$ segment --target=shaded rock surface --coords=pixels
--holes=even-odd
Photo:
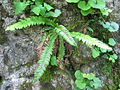
[[[120,41],[120,32],[113,33],[114,38],[117,42],[117,44],[114,49],[114,50],[118,55],[119,56],[118,63],[114,64],[114,65],[109,62],[103,58],[98,58],[94,60],[91,56],[91,49],[85,45],[81,44],[79,48],[75,49],[71,47],[69,47],[66,51],[69,57],[69,58],[64,60],[69,62],[66,66],[67,69],[63,70],[53,69],[53,67],[49,67],[49,68],[40,81],[41,82],[32,83],[34,70],[37,66],[36,61],[37,63],[37,54],[36,49],[42,37],[42,31],[40,31],[41,27],[34,27],[28,28],[24,30],[10,31],[5,31],[5,28],[18,20],[19,18],[26,17],[24,13],[20,16],[16,16],[14,15],[14,11],[11,4],[12,0],[0,0],[0,90],[73,90],[74,86],[73,79],[74,81],[73,74],[75,70],[80,70],[86,73],[91,73],[91,72],[97,75],[103,81],[106,86],[103,90],[117,90],[117,86],[120,82],[120,49],[119,45]],[[55,7],[60,9],[61,11],[62,9],[62,14],[58,22],[66,26],[72,25],[73,24],[77,24],[77,27],[75,27],[75,31],[81,31],[84,29],[85,25],[85,18],[81,17],[81,16],[78,9],[73,8],[77,6],[69,4],[64,0],[45,0],[49,3],[53,2],[51,3],[55,4]],[[113,20],[119,23],[120,23],[120,9],[119,11],[120,5],[120,1],[118,0],[108,0],[108,6],[113,9]],[[114,87],[113,88],[109,87],[109,85]]]

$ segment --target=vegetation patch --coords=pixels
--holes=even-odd
[[[116,45],[116,42],[112,37],[108,38],[108,42],[106,43],[105,44],[103,39],[103,41],[97,40],[99,39],[92,37],[94,36],[87,35],[83,33],[72,31],[69,30],[72,29],[77,26],[76,25],[68,26],[68,28],[63,25],[59,24],[56,20],[58,20],[55,18],[60,17],[61,13],[62,14],[61,10],[57,9],[54,9],[54,7],[47,3],[42,0],[22,0],[20,1],[14,1],[15,13],[17,15],[22,13],[27,8],[29,8],[30,12],[33,15],[28,17],[20,19],[19,21],[14,24],[7,27],[6,30],[15,31],[13,30],[21,29],[34,26],[34,25],[38,25],[43,26],[44,31],[43,36],[44,36],[42,41],[38,47],[39,50],[38,55],[39,57],[38,66],[35,71],[34,74],[34,82],[38,81],[41,78],[44,80],[48,74],[50,74],[48,78],[47,78],[49,82],[52,77],[52,74],[47,70],[48,71],[45,75],[44,74],[48,65],[50,64],[54,66],[58,66],[58,61],[62,61],[61,62],[64,60],[65,52],[65,47],[64,45],[65,41],[74,47],[79,47],[78,44],[78,42],[82,42],[89,46],[92,50],[92,54],[93,58],[95,58],[99,56],[104,54],[105,58],[112,62],[114,64],[118,57],[117,56],[112,48]],[[83,1],[79,0],[65,0],[69,3],[75,3],[80,10],[80,13],[84,16],[89,17],[89,15],[103,18],[102,15],[104,16],[108,16],[111,11],[111,10],[106,7],[106,3],[105,0],[87,0]],[[79,80],[75,81],[77,87],[80,89],[93,88],[98,89],[96,88],[102,87],[101,80],[97,79],[94,74],[84,74],[79,71],[76,71],[77,74],[80,74],[80,78],[75,75],[76,78],[78,79],[82,79],[82,81]],[[119,27],[119,25],[115,22],[112,21],[108,22],[102,19],[103,20],[99,20],[98,19],[99,23],[96,23],[107,30],[107,32],[113,32],[118,31]],[[58,52],[55,56],[53,52],[55,48],[55,43],[57,39],[59,43],[59,47],[57,48],[57,52]],[[89,27],[86,29],[92,33],[94,33],[94,27],[93,29]],[[87,81],[84,83],[82,82]],[[43,74],[44,76],[43,77],[42,76]]]

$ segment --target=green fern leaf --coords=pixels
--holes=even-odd
[[[71,34],[74,38],[80,40],[78,41],[82,41],[82,42],[87,44],[89,46],[97,46],[101,48],[106,49],[112,50],[113,49],[106,44],[102,42],[95,38],[93,38],[88,35],[83,34],[78,32],[71,32]]]
[[[47,24],[48,25],[55,26],[56,24],[51,20],[47,18],[40,16],[39,17],[35,16],[30,16],[32,17],[21,19],[20,20],[20,21],[6,28],[8,29],[5,30],[9,30],[13,31],[13,30],[25,28],[30,26],[37,25],[42,25]]]
[[[46,69],[46,68],[49,64],[50,60],[50,58],[52,54],[53,49],[55,40],[57,37],[56,33],[55,35],[54,33],[50,38],[50,39],[47,46],[45,47],[44,52],[43,50],[41,57],[40,55],[40,60],[38,62],[39,65],[36,69],[34,73],[34,82],[40,79],[40,78],[43,74]]]
[[[63,37],[68,43],[74,46],[78,46],[77,45],[70,33],[63,25],[59,25],[55,28],[55,32],[59,35]]]
[[[59,39],[60,44],[58,52],[58,58],[59,60],[63,60],[63,58],[65,54],[65,49],[64,42],[62,37],[60,37],[60,41]]]

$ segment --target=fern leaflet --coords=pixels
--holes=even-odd
[[[37,17],[39,16],[30,16],[32,17],[21,19],[20,20],[20,21],[6,28],[8,29],[5,30],[11,30],[12,31],[13,30],[25,28],[30,26],[37,25],[42,25],[47,24],[48,25],[55,26],[56,24],[51,20],[47,18],[41,16]]]
[[[108,49],[112,50],[113,49],[106,44],[102,42],[95,38],[93,38],[88,35],[83,34],[78,32],[71,32],[71,34],[74,38],[79,40],[80,42],[80,40],[84,43],[85,43],[89,46],[97,46],[104,49]]]
[[[70,44],[74,46],[78,46],[77,45],[70,33],[63,25],[59,25],[54,29],[56,33],[62,37]]]
[[[63,58],[65,54],[65,49],[64,42],[62,37],[61,36],[59,41],[60,43],[58,53],[58,58],[59,60],[63,60]]]
[[[57,37],[56,33],[55,35],[54,33],[50,38],[50,39],[47,46],[45,47],[44,52],[43,50],[41,57],[40,55],[40,60],[38,62],[39,65],[36,69],[34,73],[34,81],[36,81],[40,79],[40,78],[43,74],[46,69],[46,68],[49,64],[50,60],[50,58],[52,54],[53,49],[55,40]]]

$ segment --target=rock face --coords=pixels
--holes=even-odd
[[[45,73],[40,81],[35,83],[32,83],[34,70],[37,66],[36,61],[37,63],[37,54],[36,49],[42,37],[42,31],[40,31],[41,27],[34,27],[28,28],[24,30],[10,31],[5,31],[5,28],[18,20],[18,18],[27,17],[23,14],[19,16],[15,16],[14,13],[11,3],[12,3],[12,0],[0,0],[0,90],[73,90],[74,86],[73,76],[73,72],[76,70],[80,70],[86,73],[90,73],[91,72],[96,74],[103,81],[105,86],[103,90],[117,90],[117,86],[120,82],[120,56],[117,63],[113,65],[109,62],[103,58],[98,58],[94,60],[91,56],[91,52],[90,48],[85,45],[81,44],[79,48],[75,49],[70,46],[66,50],[69,57],[64,61],[67,62],[67,61],[70,63],[65,66],[66,68],[63,70],[58,69],[54,67],[48,67],[49,69]],[[64,25],[66,26],[74,24],[77,24],[76,30],[82,31],[84,28],[83,24],[85,24],[85,20],[80,14],[78,9],[74,8],[75,6],[70,4],[68,8],[68,3],[64,0],[45,0],[49,3],[54,3],[56,8],[58,8],[62,10],[62,14],[59,18],[59,22]],[[119,23],[120,23],[120,9],[119,11],[120,5],[120,1],[116,0],[113,1],[111,0],[108,1],[108,6],[113,9],[114,15],[112,12],[113,20],[115,21]],[[119,57],[120,52],[119,41],[120,43],[120,35],[119,31],[117,32],[112,34],[114,38],[117,42],[117,44],[114,49],[114,51],[118,54]]]

